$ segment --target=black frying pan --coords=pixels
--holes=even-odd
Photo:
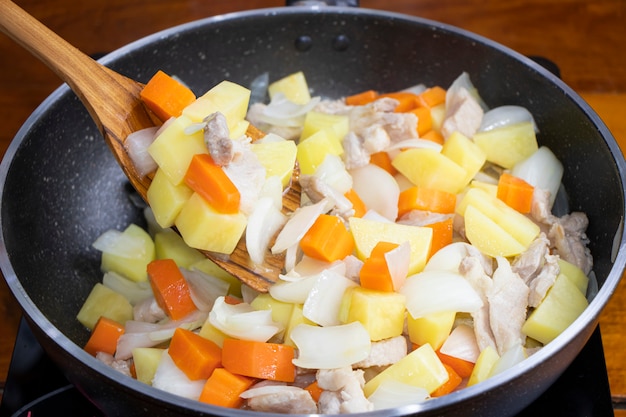
[[[315,96],[337,97],[372,88],[382,91],[393,91],[419,82],[446,86],[466,70],[489,107],[510,104],[523,105],[533,113],[540,128],[539,142],[550,147],[565,165],[564,184],[568,193],[570,210],[584,210],[590,218],[589,235],[600,291],[580,318],[556,340],[523,363],[483,383],[420,405],[370,414],[383,416],[406,414],[465,416],[511,416],[535,399],[557,379],[583,347],[596,326],[599,314],[616,287],[626,262],[621,227],[624,215],[624,159],[614,139],[593,110],[558,78],[534,62],[491,41],[450,26],[403,15],[352,8],[326,7],[292,7],[239,13],[192,22],[143,39],[106,56],[101,62],[132,78],[145,82],[159,69],[181,77],[198,95],[224,79],[247,85],[258,75],[268,71],[272,80],[303,69]],[[142,223],[142,216],[124,176],[80,102],[65,85],[53,93],[26,122],[10,146],[0,167],[1,200],[0,223],[2,227],[0,263],[6,280],[45,351],[64,369],[69,379],[109,416],[252,415],[248,412],[211,407],[153,389],[107,368],[81,349],[89,334],[74,318],[93,285],[101,280],[98,252],[90,245],[103,231],[111,228],[122,229],[132,222]]]

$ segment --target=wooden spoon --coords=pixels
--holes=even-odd
[[[124,172],[137,192],[147,201],[147,190],[151,181],[149,177],[139,175],[124,145],[124,141],[130,133],[155,124],[139,98],[143,84],[123,76],[100,64],[71,45],[18,6],[9,0],[0,0],[0,29],[54,71],[77,95],[89,112]],[[204,251],[205,256],[252,288],[265,292],[272,283],[276,281],[284,266],[284,256],[268,254],[263,265],[256,265],[251,261],[245,246],[245,240],[241,239],[231,256]],[[290,213],[300,206],[300,189],[297,179],[297,170],[294,170],[294,177],[291,185],[283,198],[283,212]]]

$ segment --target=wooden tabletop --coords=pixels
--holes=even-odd
[[[487,37],[524,54],[543,56],[553,61],[559,66],[563,80],[584,98],[596,110],[626,151],[626,54],[623,49],[626,36],[626,0],[510,0],[505,2],[478,0],[361,0],[361,7],[385,10],[419,16],[454,25]],[[110,0],[93,0],[82,2],[71,0],[16,0],[18,4],[84,52],[91,54],[106,53],[153,32],[203,17],[241,10],[285,5],[282,0]],[[4,153],[14,135],[30,114],[61,82],[53,73],[6,37],[0,34],[0,155]],[[601,329],[611,390],[617,415],[626,417],[626,390],[626,281],[623,280],[601,318]],[[0,280],[0,395],[6,378],[20,316],[19,307],[12,298],[4,280]]]

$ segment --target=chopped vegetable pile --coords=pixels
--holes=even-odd
[[[396,92],[365,91],[333,101],[311,96],[302,71],[263,86],[262,96],[269,92],[270,103],[250,103],[251,90],[226,80],[199,98],[175,78],[160,71],[146,86],[141,98],[164,125],[131,134],[126,143],[139,172],[152,177],[145,214],[148,229],[132,224],[122,231],[110,230],[98,237],[93,246],[102,252],[103,281],[95,285],[76,318],[92,332],[84,350],[124,373],[161,390],[217,406],[281,413],[326,414],[362,412],[427,401],[478,383],[515,365],[553,340],[579,316],[595,292],[585,213],[575,212],[558,217],[552,210],[564,170],[552,150],[538,144],[539,127],[528,110],[518,106],[487,107],[465,72],[448,87],[418,85]],[[253,262],[261,265],[267,253],[285,254],[285,271],[267,293],[258,293],[223,271],[198,250],[229,254],[243,238]],[[303,194],[301,207],[289,216],[282,213],[281,195],[291,183],[296,162]],[[262,138],[250,138],[251,125],[265,133]]]

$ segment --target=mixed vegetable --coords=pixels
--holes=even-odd
[[[152,176],[145,213],[148,229],[132,224],[122,231],[108,230],[93,243],[102,253],[103,282],[96,284],[76,318],[92,332],[84,350],[124,373],[159,389],[218,406],[284,413],[349,413],[388,408],[428,400],[481,382],[519,363],[558,336],[583,311],[594,292],[591,256],[587,247],[585,213],[553,214],[553,207],[564,169],[551,150],[537,143],[538,127],[528,110],[514,105],[488,109],[465,72],[448,87],[416,85],[400,92],[382,93],[371,90],[333,101],[310,96],[304,73],[298,72],[268,85],[260,77],[262,96],[269,92],[270,102],[250,103],[251,90],[225,80],[199,98],[175,78],[159,71],[141,93],[146,106],[163,122],[163,126],[134,133],[126,143],[140,173]],[[267,293],[258,293],[223,271],[200,253],[199,249],[229,255],[240,240],[244,238],[252,261],[261,267],[266,253],[285,254],[285,271]],[[297,162],[303,205],[289,216],[282,213],[281,195],[291,183]]]

